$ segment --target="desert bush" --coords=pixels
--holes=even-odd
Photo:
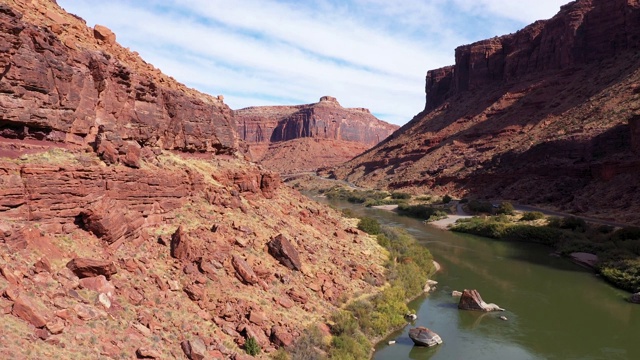
[[[357,225],[358,229],[359,229],[367,233],[372,235],[376,235],[381,233],[381,227],[379,223],[376,219],[368,217],[362,217]]]
[[[447,204],[451,202],[452,201],[452,197],[448,194],[443,197],[442,202],[443,204]]]
[[[548,226],[561,229],[568,229],[573,231],[584,232],[587,230],[587,226],[585,220],[575,217],[551,217],[548,222]]]
[[[394,199],[399,200],[403,199],[406,200],[411,198],[411,194],[400,192],[394,192],[391,194],[391,198]]]
[[[497,214],[512,215],[513,215],[515,210],[513,205],[509,202],[502,202],[498,207],[496,211]]]
[[[323,341],[323,336],[321,331],[317,326],[313,325],[303,331],[301,335],[295,342],[290,349],[291,359],[299,359],[320,360],[325,358],[324,354],[320,350],[324,349],[325,345]]]
[[[431,195],[422,195],[415,198],[416,201],[431,202],[433,198],[432,197]]]
[[[600,266],[600,272],[606,280],[621,288],[631,292],[636,292],[640,291],[640,261],[636,259],[627,259],[623,260],[606,262]]]
[[[244,346],[245,350],[249,355],[254,356],[260,354],[261,349],[257,341],[254,337],[249,337],[246,341]]]
[[[390,240],[383,234],[378,234],[377,237],[377,241],[379,245],[385,248],[389,248],[391,244]]]
[[[537,220],[542,219],[545,217],[543,213],[538,211],[534,211],[532,212],[525,212],[522,216],[520,220],[523,221],[533,221]]]
[[[422,204],[414,205],[402,204],[398,204],[398,212],[402,215],[413,217],[425,220],[440,218],[448,216],[444,211]]]
[[[352,209],[346,208],[345,208],[341,210],[341,212],[343,217],[352,218],[356,218],[357,216]]]
[[[485,202],[477,200],[471,200],[468,204],[468,208],[471,212],[476,214],[479,213],[486,213],[491,214],[493,210],[493,205],[489,202]]]
[[[506,240],[538,243],[548,245],[553,245],[559,242],[563,238],[563,234],[561,230],[542,226],[537,226],[517,224],[507,227],[502,238]]]

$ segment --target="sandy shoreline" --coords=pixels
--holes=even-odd
[[[456,222],[457,220],[465,218],[470,218],[473,216],[467,215],[448,215],[447,218],[427,223],[427,224],[431,225],[440,229],[446,230]],[[390,211],[395,211],[399,205],[391,204],[393,205],[385,205],[373,206],[373,208]]]

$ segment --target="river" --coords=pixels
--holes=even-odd
[[[564,259],[549,256],[550,249],[536,244],[510,243],[437,229],[419,221],[384,210],[370,209],[344,202],[336,202],[315,198],[341,208],[349,207],[357,214],[376,218],[381,224],[405,227],[420,243],[427,247],[443,268],[434,278],[439,284],[436,291],[413,301],[409,306],[417,311],[418,318],[414,323],[391,335],[377,346],[374,356],[375,360],[420,359],[492,359],[518,360],[533,359],[640,359],[640,306],[629,303],[625,300],[630,294],[610,286],[592,273]],[[495,303],[504,308],[505,312],[487,313],[457,310],[457,298],[451,297],[451,290],[477,289],[485,301]],[[425,326],[438,333],[445,343],[434,348],[415,347],[407,335],[411,326]],[[498,319],[500,315],[507,316],[507,321]],[[397,341],[394,345],[386,345],[391,340]]]

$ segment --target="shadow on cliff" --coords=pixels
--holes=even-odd
[[[602,187],[606,187],[606,183],[622,173],[640,173],[639,161],[631,150],[631,138],[629,125],[617,125],[591,139],[574,140],[569,139],[546,142],[533,147],[522,153],[511,151],[494,157],[490,163],[486,163],[466,177],[469,181],[465,186],[469,197],[483,197],[489,199],[515,199],[526,204],[553,204],[561,209],[578,213],[587,211],[589,204],[582,204],[574,200],[590,184],[597,182]],[[627,196],[636,198],[633,192]],[[639,183],[627,185],[632,188]]]

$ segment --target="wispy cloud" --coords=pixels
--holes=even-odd
[[[100,24],[110,27],[116,34],[119,43],[139,52],[146,60],[178,80],[207,93],[225,95],[225,102],[235,109],[255,105],[312,103],[324,95],[335,96],[345,107],[366,107],[385,120],[399,124],[405,123],[424,107],[424,77],[427,70],[453,63],[453,50],[457,46],[481,39],[514,31],[535,20],[552,16],[565,0],[523,0],[515,2],[508,0],[405,0],[401,1],[375,0],[321,0],[305,2],[286,0],[205,0],[127,1],[57,0],[62,7],[86,19],[89,25]]]

